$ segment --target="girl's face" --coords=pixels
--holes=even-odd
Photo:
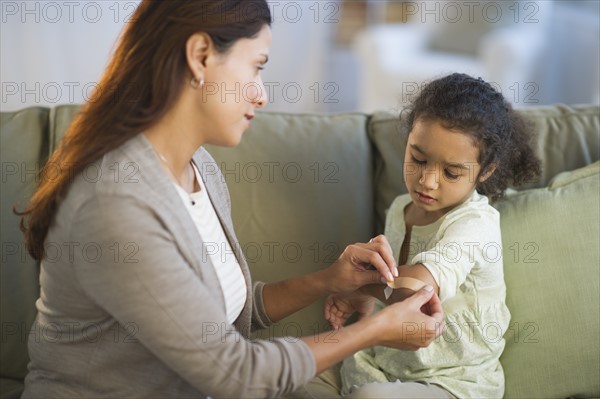
[[[257,108],[263,108],[268,101],[267,94],[261,76],[262,67],[268,60],[268,54],[271,43],[271,30],[266,24],[256,37],[239,39],[233,45],[225,54],[214,54],[206,59],[205,82],[204,87],[198,90],[196,97],[196,109],[200,111],[202,115],[205,143],[223,146],[234,146],[239,144],[243,132],[248,128]]]
[[[472,138],[466,134],[459,131],[446,129],[439,122],[417,119],[409,135],[405,156],[404,167],[404,180],[413,202],[424,216],[436,219],[440,217],[469,198],[474,191],[480,170],[480,166],[478,162],[479,150]]]

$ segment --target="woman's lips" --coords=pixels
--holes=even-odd
[[[436,201],[436,199],[426,195],[419,192],[416,192],[417,198],[422,202],[428,204],[430,204]]]

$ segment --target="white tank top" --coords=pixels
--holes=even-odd
[[[173,182],[203,241],[202,261],[205,262],[210,259],[215,268],[225,300],[227,319],[228,323],[233,324],[243,309],[247,294],[246,283],[239,264],[221,225],[204,186],[199,171],[192,162],[197,181],[201,188],[199,191],[190,194],[177,184]]]

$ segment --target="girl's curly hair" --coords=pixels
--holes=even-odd
[[[479,146],[479,163],[481,167],[480,175],[486,171],[491,164],[496,164],[496,170],[486,181],[475,184],[477,191],[494,199],[501,198],[509,185],[515,186],[535,180],[541,174],[541,163],[533,148],[535,136],[532,123],[518,115],[504,97],[489,84],[480,78],[476,79],[466,74],[455,73],[433,81],[423,87],[420,93],[403,112],[407,112],[405,123],[409,135],[416,120],[438,121],[446,129],[458,130],[474,138]]]

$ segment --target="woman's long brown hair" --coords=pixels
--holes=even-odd
[[[74,119],[60,144],[40,172],[40,184],[23,212],[15,211],[21,218],[21,226],[29,254],[38,261],[45,257],[44,242],[60,204],[75,176],[87,166],[154,124],[162,118],[179,96],[184,86],[192,77],[187,66],[185,47],[187,39],[194,33],[203,32],[209,35],[217,51],[224,54],[237,39],[254,37],[266,25],[271,25],[270,11],[265,0],[241,0],[217,1],[195,0],[143,0],[122,34],[115,52],[94,94]],[[55,170],[61,170],[57,177]]]

